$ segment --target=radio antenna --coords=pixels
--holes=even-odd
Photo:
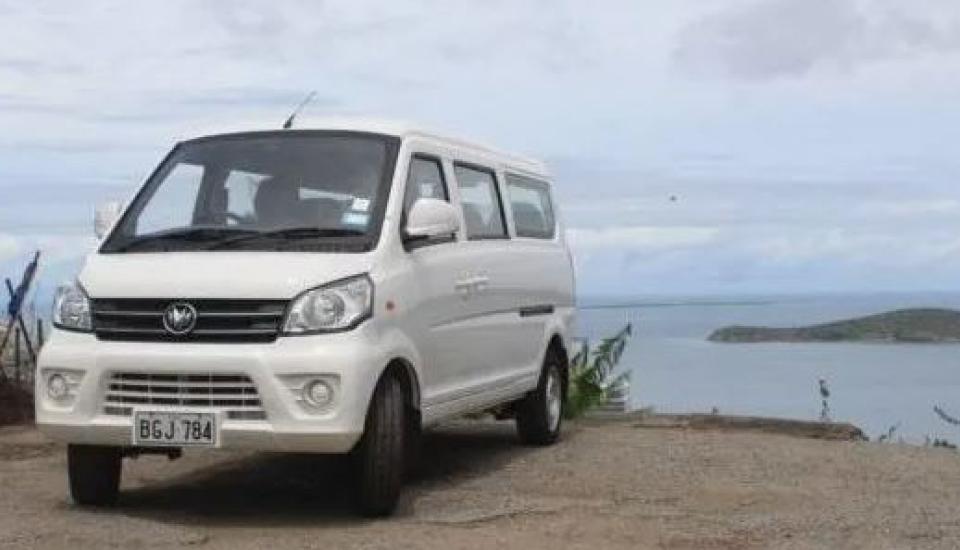
[[[295,120],[297,116],[301,111],[316,95],[316,91],[311,91],[301,102],[293,111],[285,121],[282,126],[283,129],[291,129]]]

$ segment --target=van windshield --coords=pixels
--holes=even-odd
[[[279,250],[362,251],[372,249],[379,234],[397,150],[396,138],[365,133],[287,131],[240,134],[203,138],[178,145],[146,183],[102,247],[105,253],[192,250]]]

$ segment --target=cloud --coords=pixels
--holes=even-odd
[[[79,270],[83,259],[96,245],[95,238],[69,234],[18,234],[0,233],[0,276],[11,278],[15,283],[19,282],[22,272],[32,257],[35,250],[41,250],[40,268],[33,286],[33,297],[44,310],[48,307],[56,286],[75,277]],[[0,304],[6,304],[1,299]]]
[[[227,4],[210,0],[201,4],[209,11],[211,18],[219,22],[229,33],[244,36],[251,35],[260,36],[280,33],[285,30],[288,25],[288,21],[275,4],[267,4],[245,0],[236,0]]]
[[[889,228],[883,231],[828,227],[815,229],[798,227],[771,226],[764,229],[749,231],[723,228],[713,238],[656,238],[651,247],[641,239],[636,248],[629,248],[629,238],[612,238],[599,244],[571,241],[581,290],[587,294],[627,292],[658,293],[751,293],[830,290],[863,292],[891,290],[955,289],[955,281],[960,275],[960,239],[955,232],[899,231]]]
[[[770,265],[800,266],[823,262],[842,264],[867,265],[883,269],[889,268],[902,269],[944,268],[960,266],[960,236],[951,231],[929,231],[917,232],[909,228],[899,231],[888,229],[883,231],[834,227],[827,228],[780,230],[775,233],[743,239],[739,246],[758,260]]]
[[[559,202],[581,270],[583,289],[670,291],[708,288],[870,284],[876,271],[896,275],[901,287],[920,288],[960,275],[954,235],[960,235],[960,192],[954,182],[959,166],[953,145],[960,140],[960,117],[952,107],[960,91],[958,0],[676,0],[656,3],[613,0],[599,7],[574,0],[544,0],[347,2],[175,0],[138,4],[135,15],[122,0],[89,3],[0,2],[0,31],[7,43],[0,61],[0,236],[0,259],[0,276],[17,272],[26,254],[39,244],[71,270],[88,247],[93,205],[131,194],[175,140],[238,127],[277,127],[309,89],[320,97],[304,111],[303,125],[315,114],[408,118],[510,150],[553,159]],[[730,80],[770,83],[774,85],[730,86]]]
[[[888,0],[752,0],[744,4],[737,4],[697,19],[680,31],[673,54],[673,61],[687,72],[703,75],[724,76],[748,80],[803,76],[817,69],[854,70],[867,63],[960,49],[960,17],[955,4],[927,0],[906,5]]]
[[[4,72],[8,72],[24,76],[32,77],[46,75],[61,75],[75,73],[80,69],[77,65],[44,60],[33,57],[14,57],[4,56],[0,58],[0,73]]]
[[[882,217],[886,218],[893,217],[902,218],[935,217],[939,218],[949,216],[955,220],[960,214],[960,199],[950,198],[932,198],[928,199],[919,199],[892,201],[868,201],[856,209],[856,214],[867,218],[874,217]]]
[[[83,257],[95,247],[97,242],[93,236],[70,234],[35,234],[21,235],[6,233],[0,233],[0,263],[16,261],[20,256],[32,255],[34,250],[41,250],[44,262],[53,262],[72,261]]]
[[[293,87],[286,88],[258,87],[225,87],[223,88],[214,88],[182,97],[168,98],[158,97],[158,101],[165,101],[177,105],[206,108],[215,107],[248,107],[252,105],[263,106],[294,107],[302,100],[307,92]],[[310,103],[312,107],[319,109],[329,108],[339,105],[340,101],[336,98],[320,96],[314,96]]]
[[[32,113],[56,115],[63,115],[77,112],[78,109],[60,104],[56,104],[48,102],[40,101],[28,94],[22,94],[4,93],[0,92],[0,112],[5,111],[9,111],[21,113],[27,112]]]
[[[0,262],[5,262],[15,257],[20,251],[20,247],[17,240],[11,235],[0,233]]]
[[[615,249],[625,251],[652,251],[702,245],[712,242],[720,232],[717,228],[703,227],[679,227],[629,226],[627,227],[610,227],[597,229],[573,228],[567,230],[567,237],[572,247],[577,250],[588,251],[599,249]]]
[[[56,262],[71,261],[85,256],[94,249],[97,244],[97,239],[92,235],[62,235],[51,234],[47,235],[36,235],[31,240],[35,248],[41,250],[47,262]]]

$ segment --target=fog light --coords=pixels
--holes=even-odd
[[[322,380],[313,380],[305,385],[303,392],[303,396],[307,403],[315,407],[321,408],[327,406],[333,401],[334,391],[332,387],[326,382]]]
[[[52,374],[47,380],[47,392],[50,397],[55,400],[62,400],[69,396],[69,385],[67,380],[62,374]]]

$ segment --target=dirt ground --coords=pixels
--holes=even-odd
[[[32,421],[33,417],[33,398],[29,391],[6,381],[0,380],[0,426],[27,421]]]
[[[0,428],[0,548],[151,548],[194,547],[237,550],[248,548],[554,548],[955,548],[960,546],[960,454],[952,451],[863,442],[831,442],[767,434],[670,429],[639,429],[628,423],[582,423],[568,428],[561,443],[549,448],[520,447],[510,424],[474,423],[454,425],[428,435],[420,474],[409,485],[397,515],[387,520],[363,520],[352,515],[344,461],[333,458],[212,452],[188,453],[178,462],[152,456],[125,462],[122,501],[116,509],[93,511],[74,508],[67,495],[63,447],[47,442],[31,428]]]

